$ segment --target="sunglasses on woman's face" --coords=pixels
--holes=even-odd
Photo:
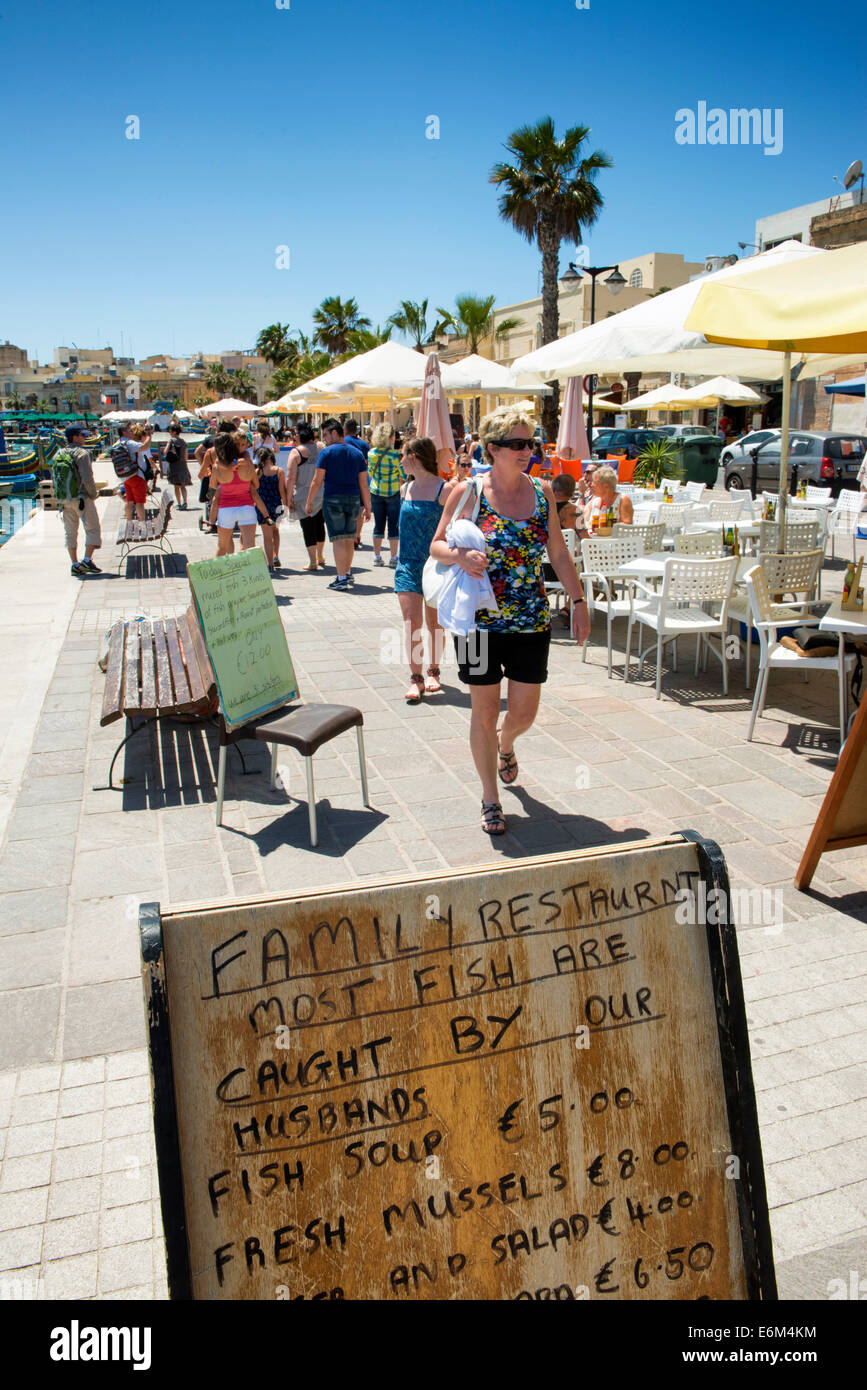
[[[532,440],[519,438],[510,438],[496,441],[489,441],[490,445],[494,447],[509,449],[514,452],[532,451]]]

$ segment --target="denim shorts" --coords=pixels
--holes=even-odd
[[[397,539],[399,531],[399,516],[401,505],[401,494],[397,492],[389,496],[371,495],[371,503],[374,521],[373,536],[379,538],[385,537],[387,531],[389,539]]]
[[[361,505],[361,500],[358,494],[325,496],[323,500],[322,511],[330,540],[350,537],[355,538],[357,520]]]
[[[240,526],[250,525],[255,527],[258,519],[255,506],[226,507],[218,508],[217,524],[220,529],[233,529],[236,524]]]

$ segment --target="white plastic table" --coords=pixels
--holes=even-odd
[[[836,599],[831,604],[827,612],[818,624],[818,632],[837,633],[840,654],[842,659],[846,636],[867,640],[867,608],[859,612],[842,609],[842,599]],[[848,686],[845,697],[848,698]]]
[[[665,564],[675,559],[686,562],[695,561],[705,562],[710,559],[722,557],[691,555],[673,555],[668,552],[655,552],[622,564],[617,571],[618,576],[648,580],[662,578],[664,574]],[[756,565],[754,557],[742,557],[739,560],[736,577],[737,582],[741,582],[747,571]]]

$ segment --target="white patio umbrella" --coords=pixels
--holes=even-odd
[[[677,399],[685,403],[682,408],[711,408],[722,404],[737,405],[759,405],[767,403],[769,398],[744,383],[725,377],[716,377],[684,390],[678,390]]]
[[[197,408],[196,414],[202,418],[235,417],[249,418],[262,413],[263,407],[231,398],[225,398],[216,402]]]
[[[867,245],[857,244],[818,253],[819,258],[773,267],[738,284],[704,284],[687,321],[695,329],[701,329],[714,344],[743,344],[742,351],[753,351],[757,346],[773,351],[782,361],[783,387],[780,452],[780,526],[784,528],[788,475],[789,411],[793,353],[802,356],[802,375],[814,375],[851,362],[864,361],[867,345]]]
[[[517,359],[511,366],[517,381],[532,384],[589,372],[608,373],[679,370],[693,376],[726,374],[756,380],[778,380],[783,374],[783,354],[754,346],[739,346],[714,342],[696,329],[685,326],[701,289],[710,285],[732,283],[747,289],[752,275],[791,263],[803,263],[834,254],[790,240],[777,247],[652,298]],[[827,360],[808,359],[801,376],[815,376],[827,369]],[[859,360],[857,355],[836,360],[840,365]]]
[[[679,411],[691,408],[680,403],[684,396],[684,389],[668,383],[624,403],[624,409],[631,411],[636,410],[670,410]]]

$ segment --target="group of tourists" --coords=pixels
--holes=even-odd
[[[531,420],[517,411],[489,415],[457,453],[454,477],[441,477],[434,441],[410,433],[400,444],[392,424],[379,424],[368,443],[354,421],[326,420],[319,440],[306,422],[291,428],[286,469],[277,463],[278,445],[266,420],[258,423],[252,440],[239,419],[227,420],[195,450],[205,516],[203,529],[216,533],[218,556],[232,554],[236,529],[242,551],[254,547],[258,527],[271,573],[280,571],[280,522],[293,514],[301,525],[310,574],[323,567],[326,534],[333,549],[336,574],[328,588],[342,592],[354,588],[352,565],[364,522],[373,518],[374,567],[385,567],[385,541],[404,630],[411,679],[404,698],[409,705],[441,692],[441,664],[447,630],[453,635],[459,680],[468,687],[471,701],[470,748],[481,785],[483,830],[494,836],[507,831],[497,785],[511,786],[519,776],[515,741],[532,727],[547,674],[552,621],[544,580],[556,577],[570,600],[570,636],[581,644],[589,635],[589,619],[579,573],[564,540],[564,530],[591,531],[601,508],[616,504],[627,521],[628,500],[616,501],[616,474],[602,466],[576,486],[572,478],[558,477],[551,485],[529,474],[535,445]],[[81,433],[73,429],[69,444],[80,453],[83,502],[66,525],[73,573],[98,572],[91,557],[99,542],[92,473]],[[119,439],[137,465],[124,484],[126,515],[144,514],[148,441],[124,428]],[[425,566],[432,561],[455,593],[469,601],[470,622],[462,627],[445,616],[444,601],[425,599]],[[173,423],[165,471],[182,508],[191,482],[186,446]],[[79,563],[75,546],[79,517],[85,526],[85,559]],[[502,683],[506,683],[505,714],[500,718]]]

